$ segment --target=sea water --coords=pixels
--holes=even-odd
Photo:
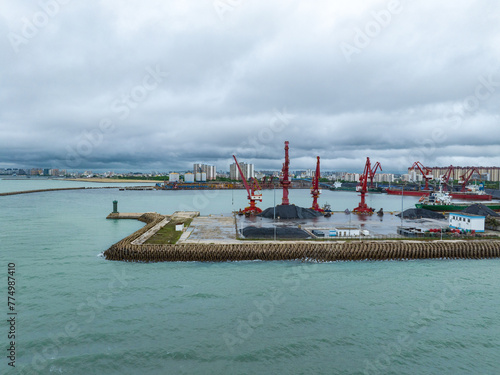
[[[193,209],[205,214],[228,214],[246,204],[245,191],[125,191],[104,189],[50,192],[0,197],[0,254],[3,332],[0,339],[2,345],[1,374],[376,374],[497,374],[500,369],[500,260],[439,260],[311,263],[295,262],[165,263],[148,264],[105,261],[102,255],[103,250],[144,225],[136,220],[105,220],[116,198],[121,212],[139,212],[154,211],[167,214],[177,210]],[[15,368],[9,367],[7,329],[7,272],[9,263],[15,263],[16,309]],[[324,192],[320,202],[328,201],[336,211],[356,207],[359,198],[354,192]],[[402,198],[370,194],[368,204],[376,209],[399,210]],[[1,191],[38,189],[37,183],[0,180]],[[311,202],[308,190],[291,190],[291,201],[307,207]],[[273,190],[264,192],[264,207],[272,206],[275,196]],[[82,186],[77,183],[56,182],[57,187],[46,181],[43,188]],[[405,210],[415,202],[404,201]]]

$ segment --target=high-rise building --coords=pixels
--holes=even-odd
[[[486,167],[478,166],[479,175],[474,174],[473,178],[477,177],[483,180],[492,181],[500,181],[500,167]],[[466,174],[472,167],[454,166],[453,172],[451,175],[451,179],[456,180],[460,180],[460,177]],[[449,167],[432,167],[432,173],[434,179],[439,180],[441,176],[445,175]]]
[[[212,165],[209,165],[197,163],[193,165],[193,172],[196,177],[196,173],[205,173],[206,175],[206,180],[215,180],[216,178],[216,167]]]
[[[242,162],[239,163],[242,172],[247,180],[251,178],[255,177],[254,165],[253,164],[249,164]],[[238,169],[236,163],[234,163],[230,165],[230,179],[233,180],[241,180],[241,177]]]

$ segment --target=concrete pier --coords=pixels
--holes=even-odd
[[[133,219],[137,220],[142,216],[146,214],[147,213],[122,213],[116,212],[118,213],[111,213],[105,218],[108,219]],[[151,213],[153,212],[148,212]]]
[[[113,214],[122,216],[107,217],[112,218],[130,218],[139,215],[138,220],[145,222],[146,226],[110,247],[104,253],[105,259],[139,262],[184,261],[207,261],[211,262],[253,260],[287,260],[320,261],[375,260],[443,259],[483,259],[500,257],[500,240],[439,240],[431,241],[393,240],[389,241],[359,240],[329,242],[307,241],[229,241],[214,239],[194,238],[189,241],[187,234],[183,242],[174,245],[164,244],[159,245],[145,244],[143,240],[161,227],[168,217],[155,213],[144,214]],[[210,232],[217,233],[218,229],[212,226],[205,234]],[[231,227],[227,217],[225,218],[227,231]],[[199,223],[210,219],[205,217],[198,220]]]

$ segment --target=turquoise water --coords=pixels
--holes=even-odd
[[[56,192],[0,197],[0,262],[2,269],[2,321],[6,320],[7,264],[15,262],[17,287],[16,370],[7,366],[8,359],[2,355],[0,373],[67,374],[497,374],[500,367],[500,302],[498,297],[500,281],[500,261],[496,260],[307,263],[293,262],[178,263],[141,264],[105,261],[100,255],[107,247],[144,225],[136,221],[109,221],[104,218],[111,210],[111,200],[118,199],[120,212],[154,211],[165,213],[190,207],[205,213],[229,213],[234,206],[246,204],[244,192],[178,192],[90,190]],[[341,210],[358,203],[354,193],[326,192],[322,197]],[[370,198],[386,210],[400,208],[401,198],[378,195]],[[291,200],[301,205],[310,204],[308,191],[292,191]],[[264,198],[270,202],[263,207],[272,206],[273,192],[266,191]],[[6,329],[2,329],[0,343],[7,349]],[[5,189],[9,190],[11,181],[0,181]],[[25,181],[24,190],[33,188]]]

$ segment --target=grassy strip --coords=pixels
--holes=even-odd
[[[145,244],[174,244],[178,241],[181,236],[183,232],[179,232],[175,230],[175,224],[183,223],[185,227],[188,227],[191,223],[193,219],[189,218],[185,219],[179,219],[168,223],[163,227],[154,235],[145,242]]]

